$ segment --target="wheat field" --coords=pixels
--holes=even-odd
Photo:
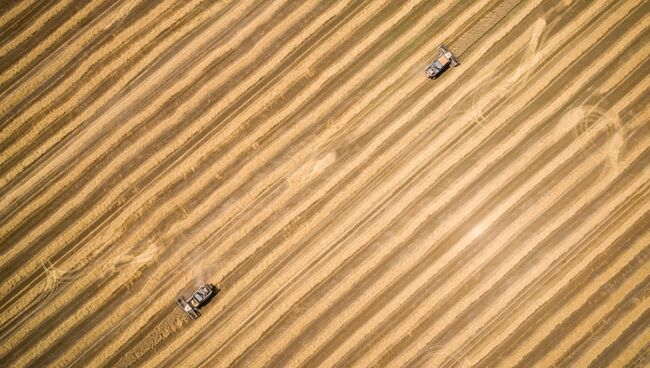
[[[643,0],[402,0],[123,0],[7,0],[0,4],[0,360],[6,367],[644,367],[650,364],[650,60],[650,3]],[[176,297],[189,294],[206,281],[222,289],[193,322],[175,304]],[[461,64],[432,81],[423,74],[443,41],[460,54]]]

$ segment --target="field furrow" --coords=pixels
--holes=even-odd
[[[339,0],[145,1],[8,1],[0,5],[0,340],[0,361],[11,367],[128,367],[132,366],[251,367],[642,367],[648,363],[650,240],[650,30],[649,5],[643,0],[547,0],[407,1]],[[208,282],[222,289],[192,322],[174,301]],[[433,81],[423,74],[444,42],[462,62]]]

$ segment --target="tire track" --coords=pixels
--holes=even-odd
[[[338,274],[338,271],[334,272],[331,273],[333,274]],[[348,216],[352,218],[355,216]],[[300,304],[303,304],[301,301]],[[356,256],[355,258],[357,258]],[[264,350],[263,348],[262,350]]]
[[[510,335],[508,340],[503,342],[498,346],[505,348],[508,341],[519,341],[514,345],[510,345],[507,350],[492,349],[491,354],[502,353],[503,361],[513,365],[517,362],[510,358],[512,351],[517,347],[526,346],[521,342],[526,339],[534,332],[550,331],[562,321],[562,315],[566,316],[574,313],[577,307],[588,308],[587,298],[598,296],[597,289],[612,289],[612,280],[609,275],[616,274],[646,258],[643,254],[647,253],[648,249],[643,247],[643,241],[637,241],[629,245],[627,237],[618,240],[604,252],[583,268],[575,271],[580,271],[570,282],[564,281],[562,288],[547,301],[527,319],[528,323],[518,326],[516,331]],[[488,356],[481,360],[478,366],[494,365],[500,360],[492,359]],[[539,326],[539,325],[547,327],[547,329],[537,331],[531,330],[531,326]],[[628,231],[633,233],[643,229],[633,226]],[[573,298],[576,304],[565,303]],[[560,310],[568,308],[574,309],[561,313]],[[642,224],[648,220],[646,215],[641,223]],[[647,235],[639,238],[645,239]]]
[[[202,7],[194,7],[189,15],[173,24],[179,29],[167,28],[147,46],[151,50],[142,56],[135,65],[130,65],[127,71],[126,65],[122,66],[123,75],[112,88],[103,89],[97,86],[96,90],[105,92],[104,97],[82,103],[75,109],[82,109],[78,112],[70,106],[62,105],[43,107],[50,110],[46,111],[46,120],[42,121],[46,126],[60,120],[64,120],[60,123],[71,122],[70,127],[49,139],[51,147],[47,149],[43,148],[34,153],[31,157],[23,158],[18,169],[13,169],[2,178],[4,185],[1,191],[7,191],[7,182],[14,181],[16,187],[25,179],[30,172],[34,172],[48,157],[46,153],[51,157],[56,151],[52,152],[78,135],[79,126],[85,121],[97,116],[97,112],[104,110],[116,102],[121,95],[126,93],[125,89],[136,79],[142,76],[144,72],[162,60],[168,59],[171,50],[178,47],[189,34],[197,30],[187,29],[190,25],[189,20],[194,20],[203,26],[200,21],[212,13],[220,8],[216,6],[202,13]],[[133,59],[140,47],[136,44],[137,49],[132,55],[126,54],[119,54],[122,60]],[[79,89],[74,96],[81,96],[85,89]],[[14,120],[19,123],[23,120],[18,119]],[[169,44],[174,45],[166,49]],[[81,69],[74,72],[81,73]],[[165,23],[156,25],[159,27]],[[168,40],[166,46],[164,40]],[[143,42],[142,38],[138,42]],[[122,49],[126,46],[122,44]],[[39,106],[29,106],[34,108]],[[114,73],[121,70],[117,69]]]
[[[46,148],[40,148],[43,140],[61,141],[53,138],[64,136],[66,132],[59,129],[51,123],[63,124],[61,117],[73,115],[74,102],[79,103],[85,93],[91,95],[101,83],[106,89],[109,76],[114,76],[115,72],[124,67],[127,63],[119,64],[118,59],[133,61],[133,56],[143,48],[152,47],[147,41],[152,41],[150,35],[158,29],[158,34],[162,33],[162,28],[171,26],[182,15],[173,13],[179,12],[180,2],[171,2],[166,9],[161,2],[158,7],[152,7],[151,3],[140,3],[115,26],[108,28],[98,36],[95,42],[87,47],[84,51],[89,57],[82,59],[73,59],[59,69],[56,75],[40,85],[30,94],[21,100],[1,119],[9,121],[20,127],[11,135],[5,138],[0,156],[8,159],[0,162],[0,170],[8,172],[19,163],[21,167],[26,167],[42,155]],[[138,23],[151,19],[151,23],[144,26],[147,30],[146,34],[138,33]],[[183,4],[187,11],[198,8],[191,3]],[[8,183],[13,177],[6,175],[3,180]],[[169,23],[161,21],[167,17],[173,17]],[[95,99],[81,102],[83,107]],[[48,132],[52,135],[56,131],[55,137],[45,137]],[[128,37],[125,42],[121,37]],[[80,84],[85,86],[79,89]],[[101,53],[106,53],[100,58]],[[129,28],[132,32],[128,34]]]
[[[62,1],[47,8],[47,2],[35,2],[32,7],[17,15],[15,19],[5,19],[11,17],[10,12],[2,16],[5,20],[0,21],[3,25],[12,21],[14,27],[9,27],[0,31],[0,35],[4,41],[0,50],[0,58],[3,71],[7,69],[9,65],[3,65],[7,59],[7,55],[21,45],[23,50],[30,47],[24,44],[30,39],[36,39],[35,34],[39,32],[44,33],[45,28],[55,28],[64,18],[61,13],[72,10],[71,2]],[[26,22],[25,16],[32,16],[31,22]],[[13,11],[19,11],[19,6],[13,9]],[[23,5],[29,5],[29,1],[25,1]],[[13,34],[11,34],[10,30],[14,30]],[[43,12],[44,8],[48,11]]]
[[[11,39],[22,32],[29,25],[31,20],[38,17],[52,3],[47,1],[14,1],[13,5],[11,1],[5,1],[0,6],[3,10],[0,10],[0,39]],[[5,7],[9,8],[8,11]]]
[[[606,284],[603,286],[616,287],[616,292],[620,298],[635,288],[643,284],[636,281],[643,278],[648,273],[643,271],[647,268],[647,253],[638,260],[638,261],[628,265],[624,268],[611,280],[612,284]],[[580,322],[573,326],[574,330],[570,337],[574,337],[580,331],[586,332],[584,326],[590,322],[594,322],[600,317],[583,313],[579,309],[570,316]],[[610,301],[607,297],[609,293],[604,289],[600,289],[598,293],[591,297],[590,302],[599,306],[595,311],[596,312],[600,309],[605,309],[609,307],[615,307],[616,303],[616,293]],[[532,357],[537,354],[540,348],[545,349],[554,350],[559,347],[554,343],[537,346],[515,366],[520,367],[525,366],[526,362],[530,362]],[[538,360],[536,364],[544,364],[549,361],[553,361],[553,356],[548,354],[552,352],[550,351],[544,354],[543,359]],[[562,341],[561,346],[573,345],[572,341]],[[589,307],[589,304],[584,304],[583,308]]]
[[[399,343],[405,345],[394,345],[382,355],[378,363],[394,362],[396,351],[406,351],[408,342],[416,344],[415,348],[410,349],[414,354],[416,349],[423,349],[425,342],[430,341],[431,337],[430,336],[432,329],[430,326],[435,326],[435,322],[430,320],[433,318],[431,314],[427,314],[428,318],[423,321],[418,321],[413,334],[414,338],[420,334],[425,336],[419,336],[419,340],[413,342],[401,340]],[[460,311],[464,313],[468,313],[466,308],[470,307],[470,301],[475,299],[494,286],[491,285],[489,286],[484,286],[473,292],[477,293],[468,298],[467,305],[459,305],[452,300],[454,299],[448,299],[446,303],[437,305],[435,310],[431,311],[431,313],[440,312],[446,310],[450,310],[457,314],[450,316],[445,316],[445,313],[436,320],[444,322],[438,322],[438,323],[462,321],[462,315]],[[583,187],[589,184],[588,177],[584,177],[582,183]],[[509,268],[502,268],[498,274],[500,276],[506,273]],[[510,294],[514,294],[518,291],[515,289],[509,289],[508,292],[504,297]],[[498,303],[504,304],[510,299],[501,299]],[[418,315],[416,314],[408,317],[411,317],[408,319],[416,320]],[[515,263],[519,261],[516,257],[508,262],[511,263]],[[426,326],[427,331],[421,331]],[[408,358],[397,358],[400,359],[405,360]],[[540,235],[540,237],[546,236],[548,235]],[[433,331],[439,331],[437,328]],[[444,335],[439,338],[443,339]],[[569,192],[574,195],[576,193]],[[433,335],[437,337],[441,335]],[[426,332],[430,335],[425,335]],[[581,204],[585,203],[583,200]],[[504,235],[499,237],[506,237]],[[451,305],[448,303],[455,303]],[[598,188],[601,190],[604,188]]]
[[[100,31],[94,28],[103,16],[107,16],[109,22],[117,17],[125,15],[124,3],[115,3],[105,2],[95,6],[82,4],[79,10],[71,17],[66,19],[62,13],[63,26],[56,28],[54,32],[47,34],[45,41],[41,40],[35,47],[25,54],[17,55],[8,59],[4,64],[11,64],[3,68],[0,74],[0,98],[4,100],[8,98],[17,98],[27,91],[18,88],[18,84],[25,83],[38,69],[52,70],[59,60],[65,59],[67,51],[64,47],[73,40],[88,42],[94,38],[94,33]],[[77,24],[84,24],[81,29],[75,30]],[[33,83],[40,83],[42,79],[37,78]],[[46,65],[46,61],[56,60],[50,64]],[[90,30],[94,32],[83,33],[84,30]],[[123,12],[117,14],[113,13],[120,10]],[[0,110],[4,116],[5,111]],[[64,26],[69,23],[69,27]]]
[[[499,0],[468,3],[411,1],[391,4],[365,0],[245,2],[138,2],[110,4],[99,0],[84,4],[6,3],[0,16],[0,33],[10,37],[4,56],[24,58],[0,76],[15,83],[0,109],[8,119],[0,131],[0,249],[1,360],[17,366],[207,365],[212,366],[322,366],[417,365],[449,366],[638,365],[647,359],[647,245],[648,151],[646,55],[647,18],[643,2],[525,0],[475,44],[461,65],[433,83],[421,75],[437,43],[460,39],[505,4]],[[210,280],[223,288],[198,321],[171,327],[169,314],[179,290],[191,291],[200,280]],[[62,16],[66,7],[77,12],[70,20]],[[4,27],[21,19],[32,23]]]
[[[612,354],[623,345],[627,345],[632,337],[637,336],[638,332],[648,327],[648,312],[647,301],[650,278],[646,275],[645,279],[626,295],[622,297],[620,302],[596,324],[588,336],[584,336],[573,345],[574,351],[564,355],[556,362],[560,364],[569,363],[591,366],[596,362],[600,364],[607,363],[606,356]],[[604,340],[615,342],[605,347],[598,343]]]
[[[136,126],[137,127],[138,126],[134,124],[138,121],[137,119],[133,119],[133,115],[129,114],[124,114],[120,117],[126,120],[129,120],[133,123],[130,123]],[[136,138],[132,136],[139,130],[137,129],[136,130],[132,130],[130,131],[126,134],[122,133],[123,134],[118,135],[118,138],[126,136],[127,137],[133,137],[132,139]],[[69,165],[73,164],[78,167],[82,163],[78,162],[74,162],[76,161],[68,159],[68,161],[65,165]],[[91,149],[92,145],[92,144],[97,145],[97,137],[95,137],[95,139],[91,144],[87,146],[89,148],[86,150],[81,152],[87,154],[89,149]],[[75,177],[71,175],[70,176],[72,177],[66,182],[60,183],[56,183],[60,185],[66,186],[70,185],[70,180]],[[119,128],[123,128],[120,130],[127,130],[127,132],[129,128],[133,129],[135,127],[127,125]],[[106,144],[112,145],[116,145],[119,140],[116,142],[114,141]],[[101,152],[101,150],[96,148],[92,151],[96,152],[99,151]],[[139,131],[140,129],[141,131],[143,126],[147,126],[143,124],[141,124]],[[153,94],[153,91],[149,90],[148,93]],[[87,161],[93,160],[90,156]],[[33,204],[34,199],[35,198],[30,198]],[[107,157],[106,152],[104,152],[104,157]],[[47,183],[50,184],[55,184],[56,182],[52,183],[52,182]],[[86,168],[90,166],[89,164],[88,166],[82,167]],[[157,113],[161,113],[160,111],[156,111]],[[67,170],[73,171],[71,169],[71,168]],[[118,134],[116,131],[114,134]],[[61,156],[65,157],[67,156],[63,155]],[[163,111],[164,113],[164,109],[163,107]],[[70,172],[70,174],[74,173]],[[139,111],[134,111],[137,112]],[[94,123],[97,124],[99,123]],[[163,128],[158,128],[161,129]]]
[[[86,169],[85,171],[79,168],[79,172],[87,176],[92,176],[96,171],[105,170],[101,173],[108,176],[111,172],[100,166],[99,167],[95,161],[94,164],[94,171],[88,172]],[[110,164],[114,166],[122,164],[123,166],[126,160],[127,159],[122,159],[118,162],[111,160],[108,154],[104,153],[103,155],[105,164]],[[79,189],[68,189],[68,196],[75,192],[78,197],[82,196],[84,192],[79,193]],[[112,191],[114,194],[110,198],[114,200],[115,196],[119,195],[119,187],[115,188],[115,186]],[[129,140],[124,140],[120,143],[122,147],[128,146],[130,142]],[[87,190],[95,190],[95,192],[103,190],[107,190],[107,188],[98,187],[100,188],[91,188]],[[163,157],[155,157],[159,162],[164,160],[164,156],[162,155],[158,155]],[[156,136],[152,137],[149,135],[150,144],[155,144],[153,140]],[[186,131],[183,133],[187,136],[192,135],[192,131],[188,132]],[[59,208],[59,212],[65,213],[66,208]],[[144,126],[140,126],[139,129],[140,131],[144,131]],[[133,162],[133,161],[128,164],[133,165],[138,163],[138,161]],[[56,204],[51,202],[49,206],[53,206]],[[164,129],[164,126],[159,125],[160,129]],[[66,213],[67,217],[70,218],[70,213]],[[102,179],[95,177],[95,181]],[[150,130],[147,133],[153,134]],[[106,184],[116,184],[110,182]],[[39,220],[32,219],[32,221],[37,221]],[[128,165],[127,167],[123,169],[129,169]],[[24,223],[23,226],[29,226]],[[18,230],[14,230],[15,234]],[[64,200],[63,198],[58,200]],[[55,221],[52,218],[51,221]],[[172,147],[170,150],[174,148]],[[88,188],[88,186],[85,187]],[[11,240],[11,238],[8,239]]]
[[[465,346],[465,347],[458,349],[460,350],[456,353],[451,355],[454,356],[458,355],[462,352],[467,355],[471,355],[472,348]],[[494,334],[496,334],[497,333],[493,330],[487,328],[485,333],[487,336],[488,332],[491,337],[491,339],[490,343],[495,343]],[[525,296],[521,296],[522,300],[534,300],[528,295],[523,295]],[[494,324],[498,326],[507,326],[496,321],[495,320]],[[554,273],[558,268],[559,267],[554,267],[552,269]],[[525,314],[524,315],[523,312],[517,314],[523,317]],[[509,324],[510,325],[514,325],[514,324],[511,320]],[[480,337],[480,335],[475,335],[476,337]],[[551,268],[548,269],[551,270]]]
[[[517,298],[516,311],[502,312],[503,318],[517,314],[522,314],[505,326],[500,324],[498,319],[493,320],[488,327],[482,329],[481,333],[477,335],[477,339],[495,335],[495,340],[485,341],[488,346],[480,346],[483,340],[473,341],[471,346],[466,350],[460,348],[451,356],[458,356],[462,354],[466,356],[475,356],[474,360],[478,362],[488,353],[492,354],[493,345],[500,343],[511,331],[504,328],[509,327],[518,331],[528,329],[541,323],[538,319],[534,321],[538,324],[533,323],[532,319],[535,314],[526,311],[536,309],[541,305],[546,304],[549,299],[555,297],[552,290],[562,294],[568,280],[579,271],[584,270],[575,265],[578,261],[582,265],[593,259],[583,253],[591,252],[595,258],[602,247],[596,247],[592,250],[595,234],[599,236],[606,236],[605,231],[620,230],[606,223],[599,232],[590,234],[579,246],[580,254],[564,254],[562,258],[556,261],[556,268],[543,275],[530,284]],[[536,294],[543,295],[536,298],[532,297]],[[489,359],[488,361],[497,362],[497,359]],[[636,213],[628,213],[628,218]],[[622,218],[622,214],[615,219],[618,220]],[[620,229],[628,230],[627,226]],[[476,352],[479,348],[483,352]],[[610,254],[609,247],[606,251]],[[536,250],[537,254],[542,250]],[[580,299],[576,297],[576,302]],[[536,257],[528,257],[533,259]]]

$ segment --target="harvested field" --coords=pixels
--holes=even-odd
[[[231,367],[641,367],[650,364],[650,75],[650,3],[642,0],[486,0],[467,1],[309,0],[11,1],[0,3],[0,340],[0,363],[13,367]],[[223,289],[193,322],[173,302],[180,295],[187,295],[205,281]],[[424,70],[443,41],[460,54],[461,64],[435,80],[426,79]]]

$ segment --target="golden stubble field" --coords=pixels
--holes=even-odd
[[[25,0],[0,3],[0,363],[14,367],[117,367],[121,366],[290,367],[641,367],[649,364],[650,126],[650,5],[644,0],[523,0],[429,1],[421,0],[223,1],[201,0],[121,1]],[[191,292],[204,281],[223,289],[195,322],[185,317],[173,301]],[[460,54],[462,64],[432,82],[422,72],[444,41]]]

